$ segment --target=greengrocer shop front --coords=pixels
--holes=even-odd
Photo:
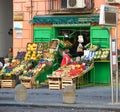
[[[88,45],[94,45],[98,47],[98,49],[94,52],[98,52],[95,54],[98,54],[96,58],[95,57],[91,60],[94,64],[94,68],[85,74],[89,74],[88,75],[86,79],[88,81],[91,83],[98,84],[110,84],[110,63],[109,59],[110,41],[110,36],[109,32],[105,29],[101,28],[98,23],[99,21],[99,15],[97,14],[89,14],[87,15],[68,15],[64,16],[60,15],[40,16],[34,16],[30,23],[33,24],[34,30],[34,41],[35,43],[44,42],[49,42],[53,39],[57,39],[60,40],[59,47],[60,48],[68,49],[70,54],[71,55],[73,59],[78,56],[77,52],[77,50],[76,50],[79,43],[78,40],[79,35],[82,35],[83,39],[84,40],[82,44],[84,49],[84,52],[88,50],[89,49],[86,49]],[[108,52],[108,54],[106,58],[102,57],[104,51]],[[73,44],[71,45],[73,46],[64,46],[66,45],[65,42],[67,41]],[[61,56],[59,54],[58,57],[58,63],[60,63]],[[79,56],[82,56],[81,53]],[[108,28],[109,30],[111,29],[109,28]],[[64,45],[62,44],[63,42],[64,44]]]

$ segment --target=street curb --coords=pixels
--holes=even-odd
[[[35,107],[40,108],[62,108],[77,109],[87,109],[91,110],[89,109],[100,110],[113,110],[120,111],[120,105],[118,108],[118,105],[110,105],[112,106],[108,105],[110,106],[102,105],[103,106],[99,105],[93,105],[95,104],[91,105],[79,104],[73,105],[75,104],[63,104],[65,103],[61,104],[38,104],[28,103],[22,102],[18,103],[17,101],[16,103],[8,102],[10,103],[6,102],[4,103],[0,103],[0,106],[8,106],[23,107],[30,107],[37,108]]]

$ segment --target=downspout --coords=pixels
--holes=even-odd
[[[32,4],[33,6],[32,0],[30,1],[31,5],[30,3],[31,7],[30,11],[31,13],[31,18],[29,19],[32,19],[33,15],[33,8]]]
[[[33,16],[33,4],[32,0],[30,2],[31,7],[30,10],[31,15],[30,19],[32,20]],[[33,34],[33,24],[31,24],[31,42],[33,42],[34,38],[33,40],[34,35]]]

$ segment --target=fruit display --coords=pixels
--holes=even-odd
[[[53,39],[51,42],[47,43],[48,42],[33,43],[28,43],[27,46],[27,51],[28,52],[24,53],[24,60],[32,60],[30,59],[36,60],[45,59],[54,60],[54,55],[57,50],[58,50],[59,40],[55,39],[57,40]],[[18,52],[17,58],[21,58],[22,55],[23,57],[23,53]]]
[[[11,61],[10,65],[13,69],[14,68],[21,63],[19,59],[12,59],[12,63]]]
[[[103,59],[107,60],[107,59],[109,56],[110,50],[108,49],[101,49],[95,52],[95,54],[94,59],[96,60]]]
[[[28,60],[32,59],[37,60],[37,44],[35,43],[28,43],[27,46],[27,51],[25,55],[25,58],[23,59]]]
[[[85,69],[85,65],[84,64],[76,63],[78,62],[74,62],[66,66],[62,67],[61,67],[57,70],[52,73],[52,77],[62,77],[60,78],[64,77],[68,77],[73,78],[78,76],[83,73]]]
[[[24,70],[22,75],[19,76],[20,81],[21,80],[25,80],[27,79],[31,80],[31,79],[36,77],[39,73],[46,65],[46,63],[43,63],[39,62],[35,67],[36,68],[32,68],[28,70]]]
[[[99,45],[96,45],[90,44],[89,49],[91,51],[96,51],[100,48]]]
[[[60,40],[60,46],[63,48],[68,48],[73,46],[71,42],[67,40],[63,41],[64,40]]]
[[[50,47],[48,48],[55,49],[57,50],[58,49],[59,41],[58,39],[53,39],[49,44],[48,46]]]
[[[50,43],[44,42],[39,42],[41,43],[37,43],[37,51],[43,51],[48,49],[48,44]]]
[[[57,54],[56,49],[53,49],[51,47],[48,51],[44,51],[43,54],[43,59],[45,60],[52,61],[56,58],[55,57],[56,52]]]
[[[20,53],[20,50],[17,54],[16,59],[23,60],[25,56],[26,52],[25,51],[21,51]]]
[[[14,71],[13,70],[20,64],[20,60],[16,59],[13,59],[9,66],[8,66],[4,68],[0,71],[0,75],[4,77],[2,78],[6,77],[10,77],[9,78],[13,75],[14,75]]]
[[[37,58],[39,58],[39,60],[42,59],[50,61],[53,61],[55,57],[56,51],[57,53],[58,45],[58,40],[53,40],[49,43],[38,43],[37,54]]]
[[[48,50],[48,43],[42,42],[40,43],[38,43],[37,46],[37,58],[39,59],[43,58],[43,52]]]
[[[1,70],[0,74],[4,77],[2,78],[7,77],[13,78],[11,77],[15,76],[21,76],[19,75],[23,74],[23,72],[32,68],[34,68],[35,64],[35,61],[34,60],[24,61],[26,60],[21,61],[21,62],[17,60],[13,60],[11,64],[9,64],[11,65]]]

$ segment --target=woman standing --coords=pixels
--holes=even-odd
[[[67,52],[68,51],[62,50],[62,55],[63,57],[61,62],[61,66],[65,66],[69,64],[71,61],[71,59]]]

